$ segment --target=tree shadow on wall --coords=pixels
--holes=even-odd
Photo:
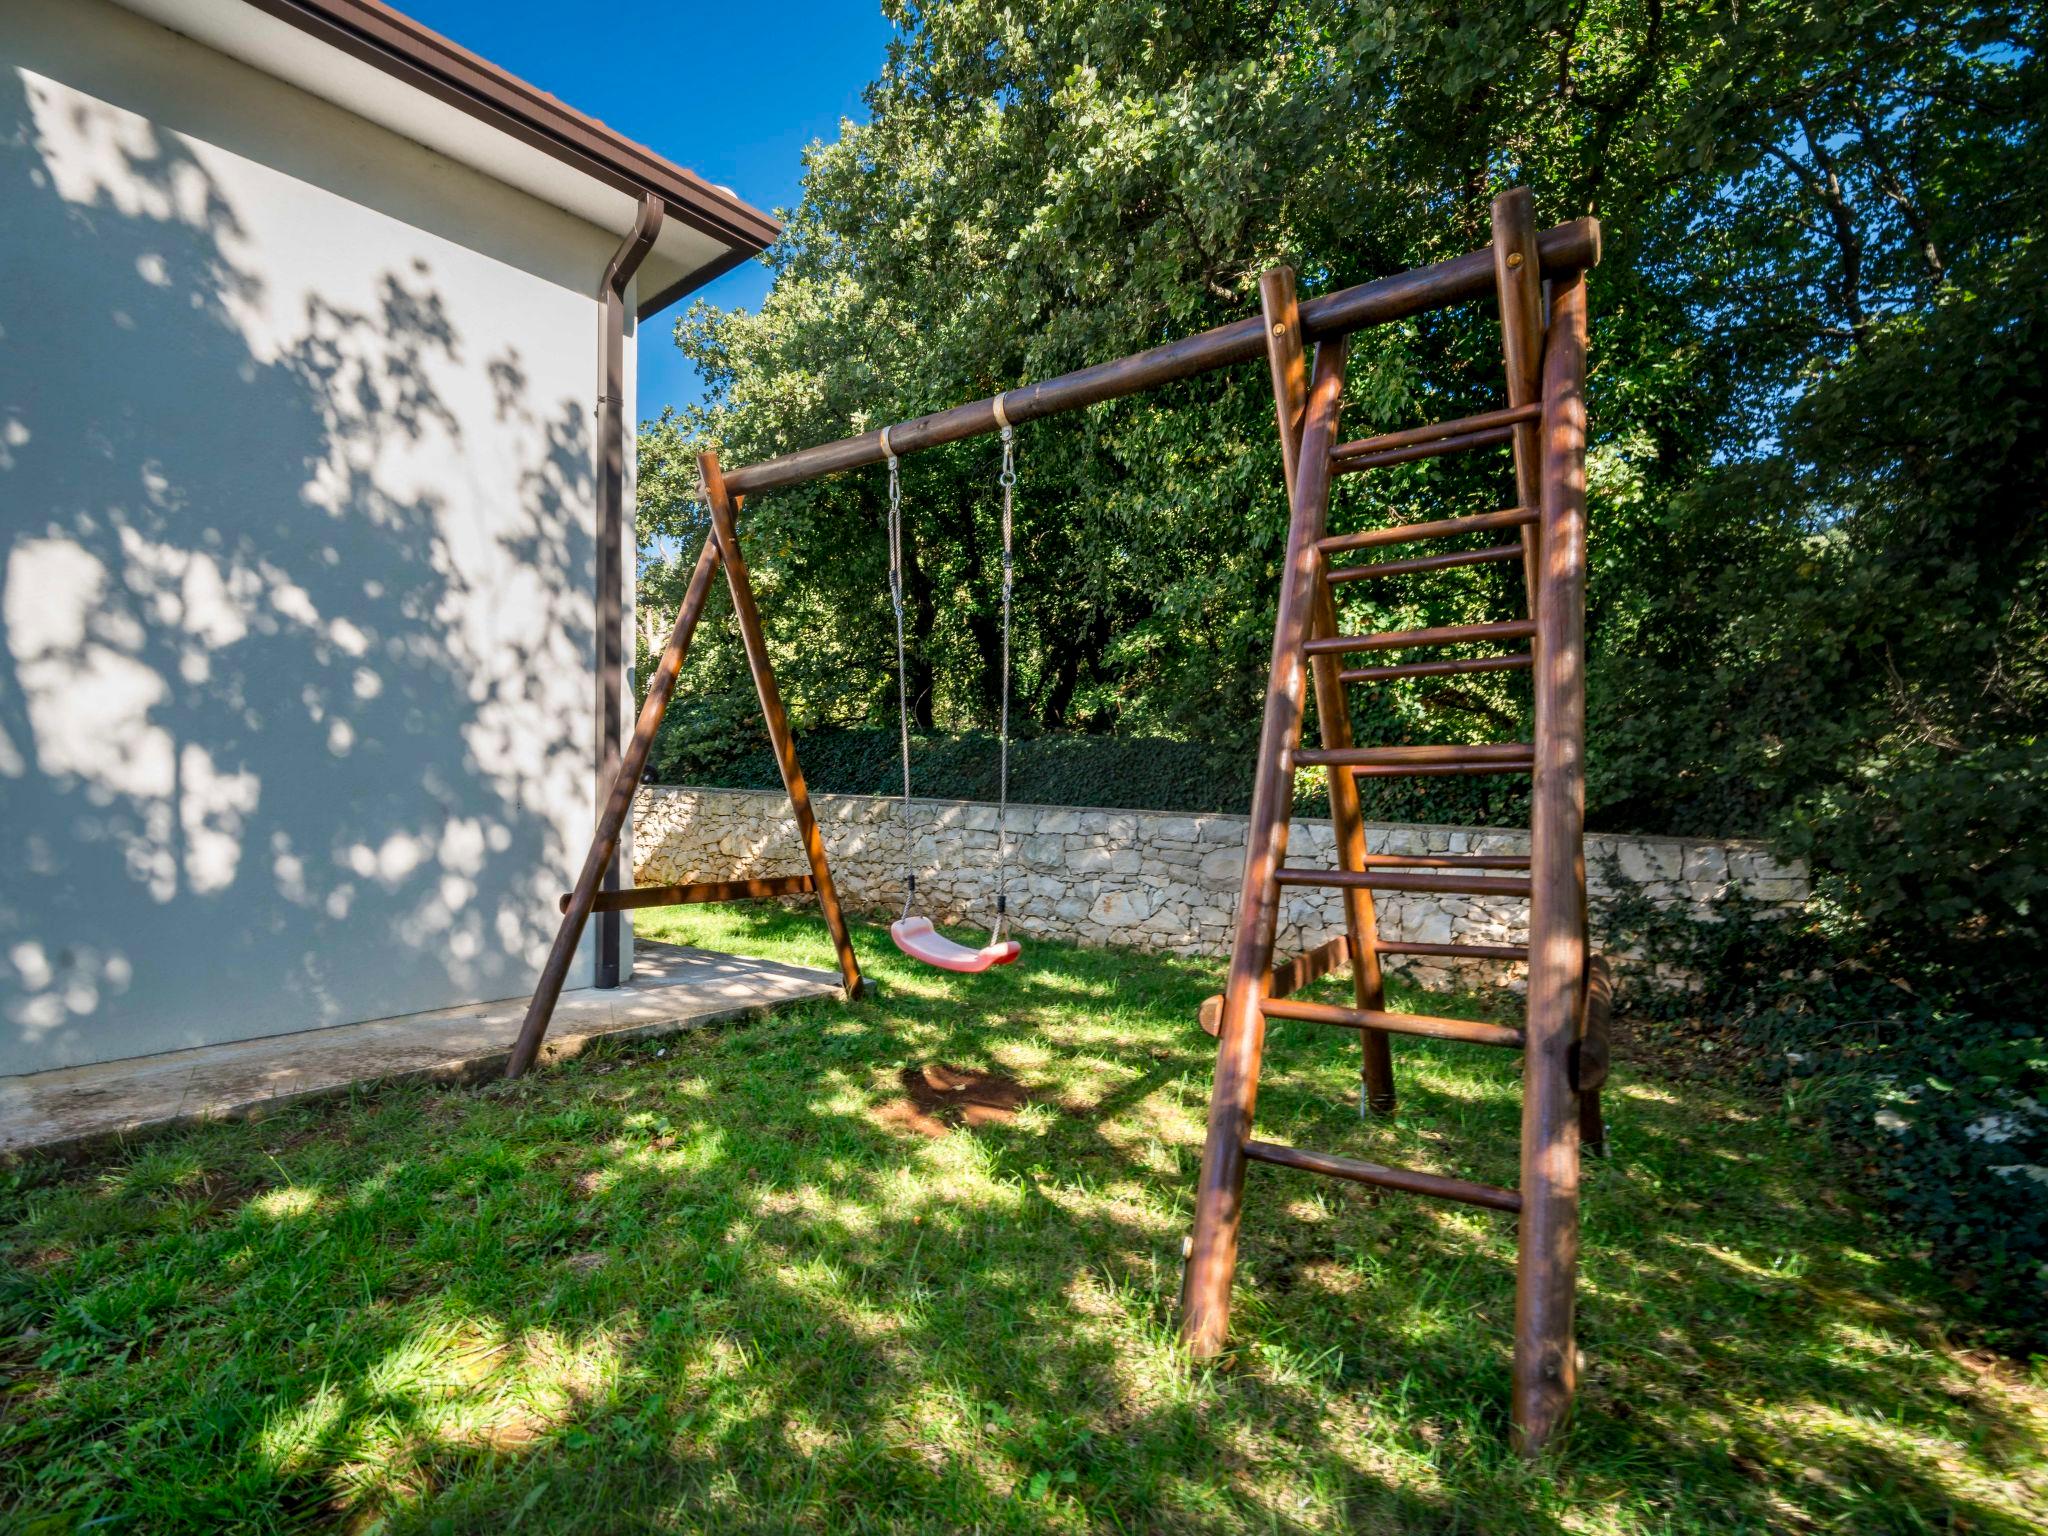
[[[515,351],[486,359],[501,436],[473,442],[443,392],[472,362],[425,260],[380,272],[369,304],[281,297],[262,274],[234,198],[189,142],[13,70],[0,73],[0,263],[8,272],[0,385],[0,616],[0,818],[12,832],[0,904],[0,1074],[518,994],[551,930],[550,897],[571,854],[549,809],[584,805],[587,789],[591,438],[575,400],[533,401]],[[518,506],[484,519],[453,483],[502,472],[507,441],[518,445]]]

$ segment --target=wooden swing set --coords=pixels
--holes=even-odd
[[[593,912],[815,893],[850,997],[864,987],[774,677],[735,524],[742,497],[888,461],[959,440],[1033,421],[1264,356],[1272,379],[1290,518],[1227,986],[1201,1012],[1219,1047],[1182,1294],[1182,1338],[1198,1359],[1224,1351],[1248,1164],[1255,1162],[1506,1212],[1517,1219],[1518,1251],[1511,1410],[1516,1445],[1537,1454],[1567,1417],[1578,1369],[1573,1332],[1581,1148],[1600,1149],[1609,985],[1604,962],[1588,953],[1583,852],[1586,274],[1599,260],[1599,224],[1588,217],[1538,232],[1525,188],[1495,199],[1489,248],[1299,303],[1288,268],[1263,275],[1261,316],[989,398],[725,473],[714,452],[698,458],[711,525],[529,1007],[507,1069],[516,1078],[533,1063]],[[617,852],[632,800],[715,577],[721,570],[811,873],[806,875],[617,890]],[[1351,1028],[1362,1040],[1361,1109],[1388,1115],[1397,1103],[1390,1037],[1408,1035],[1520,1050],[1524,1069],[1519,1185],[1511,1189],[1258,1140],[1252,1130],[1265,1031],[1269,1021]],[[1345,442],[1338,431],[1349,339],[1354,332],[1490,295],[1497,300],[1506,376],[1502,409]],[[1531,852],[1527,856],[1370,853],[1357,788],[1359,778],[1519,773],[1532,776]],[[1524,744],[1370,746],[1352,740],[1349,688],[1496,670],[1528,670],[1533,678],[1534,738]],[[1472,515],[1332,534],[1327,525],[1334,476],[1504,445],[1512,455],[1512,505]],[[1493,561],[1518,565],[1527,591],[1523,615],[1496,621],[1377,633],[1345,633],[1336,604],[1338,589]],[[1381,960],[1392,953],[1527,962],[1526,1013],[1517,1023],[1485,1023],[1388,1011]],[[1375,891],[1520,898],[1529,902],[1527,947],[1383,941],[1376,930]],[[1341,889],[1347,930],[1329,943],[1275,966],[1280,894],[1293,886]],[[1295,774],[1326,772],[1337,848],[1334,868],[1286,863]],[[1353,1005],[1303,1001],[1292,994],[1348,966]],[[1349,657],[1519,643],[1525,648],[1352,666]],[[1438,552],[1349,564],[1349,556],[1417,543]],[[1313,685],[1320,743],[1301,744],[1307,693]]]

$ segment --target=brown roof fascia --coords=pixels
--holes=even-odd
[[[660,196],[671,216],[737,249],[734,261],[713,264],[726,271],[770,245],[782,231],[774,219],[414,21],[376,0],[247,0],[252,5],[621,190]],[[669,293],[669,300],[710,278],[693,274]]]
[[[635,318],[642,321],[675,303],[682,298],[757,256],[758,252],[736,248],[703,267],[686,274],[668,287],[644,299],[638,307]]]

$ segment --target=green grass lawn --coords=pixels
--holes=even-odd
[[[1237,1352],[1224,1366],[1194,1369],[1175,1350],[1175,1299],[1214,1046],[1193,1024],[1217,965],[1034,945],[1018,967],[965,978],[912,967],[871,927],[856,939],[885,994],[864,1005],[808,1004],[757,1022],[597,1051],[509,1086],[396,1089],[145,1143],[92,1169],[7,1174],[0,1224],[9,1270],[0,1304],[0,1525],[13,1530],[596,1532],[695,1530],[1622,1532],[2035,1530],[2048,1500],[2048,1391],[1959,1343],[1926,1270],[1891,1251],[1832,1182],[1826,1149],[1797,1106],[1759,1100],[1710,1076],[1654,1076],[1624,1050],[1611,1095],[1611,1157],[1588,1168],[1580,1336],[1588,1360],[1577,1419],[1548,1466],[1528,1468],[1505,1449],[1514,1238],[1506,1218],[1254,1166],[1235,1313]],[[1273,1029],[1259,1123],[1268,1138],[1512,1183],[1518,1119],[1515,1058],[1478,1047],[1396,1042],[1405,1105],[1391,1124],[1357,1120],[1353,1038],[1307,1024]],[[1034,1097],[1019,1113],[939,1135],[904,1103],[903,1074],[930,1064],[1007,1074]],[[641,929],[782,959],[829,961],[814,917],[706,908]]]

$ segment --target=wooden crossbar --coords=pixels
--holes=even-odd
[[[1540,405],[1523,405],[1462,418],[1418,426],[1340,445],[1332,451],[1338,459],[1368,457],[1418,445],[1470,437],[1479,433],[1502,430],[1536,420],[1540,415]]]
[[[592,905],[593,912],[617,911],[774,898],[815,893],[816,887],[814,876],[800,875],[672,885],[643,886],[615,891],[600,891]],[[568,912],[574,893],[563,893],[558,902],[561,912]]]
[[[1526,946],[1514,946],[1414,941],[1389,941],[1382,944],[1382,952],[1434,956],[1512,961],[1525,961],[1529,958]]]
[[[1450,871],[1441,872],[1370,869],[1365,871],[1292,866],[1276,868],[1271,879],[1276,886],[1316,886],[1443,894],[1488,895],[1525,898],[1531,894],[1531,881],[1511,875],[1461,874]]]
[[[1326,578],[1333,583],[1390,578],[1495,562],[1520,556],[1523,548],[1519,543],[1399,560],[1330,569]]]
[[[1255,1140],[1246,1142],[1245,1153],[1249,1159],[1373,1186],[1451,1200],[1510,1213],[1520,1210],[1521,1198],[1516,1191],[1465,1180]]]
[[[1510,443],[1513,429],[1505,426],[1497,426],[1378,452],[1337,457],[1333,466],[1334,473],[1345,474]]]
[[[1430,1015],[1358,1009],[1340,1005],[1293,999],[1265,999],[1260,1008],[1267,1019],[1285,1019],[1356,1029],[1374,1028],[1395,1034],[1518,1048],[1525,1042],[1521,1030],[1485,1022]]]
[[[1325,537],[1318,541],[1317,549],[1325,555],[1357,549],[1381,547],[1508,528],[1523,528],[1534,524],[1540,517],[1539,509],[1531,506],[1518,506],[1499,511],[1456,518],[1390,526]]]
[[[1007,392],[1000,396],[1006,420],[1015,425],[1136,393],[1223,367],[1251,361],[1268,350],[1269,324],[1263,315]],[[1495,285],[1492,247],[1329,294],[1298,306],[1291,344],[1298,349],[1304,340],[1322,341],[1486,295]],[[852,468],[882,463],[881,428],[860,435],[812,447],[730,471],[725,481],[735,496],[801,483]],[[891,448],[900,457],[999,430],[995,396],[888,426]],[[1533,235],[1531,272],[1560,279],[1599,265],[1601,233],[1597,219],[1580,218]]]
[[[1533,621],[1513,620],[1439,626],[1410,630],[1354,635],[1336,635],[1308,640],[1303,643],[1310,656],[1339,655],[1363,651],[1413,648],[1485,641],[1527,639],[1535,633]]]
[[[1344,684],[1390,681],[1409,678],[1445,676],[1508,670],[1524,670],[1533,666],[1533,655],[1527,651],[1469,658],[1437,659],[1423,662],[1345,669],[1339,675]]]

